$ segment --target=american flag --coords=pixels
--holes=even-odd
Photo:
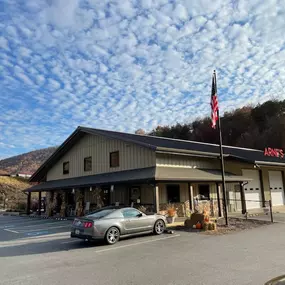
[[[211,114],[212,128],[216,129],[216,126],[218,118],[218,103],[217,92],[216,75],[215,71],[214,71],[212,79],[212,84],[211,101]]]

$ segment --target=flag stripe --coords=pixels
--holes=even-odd
[[[216,129],[216,126],[218,118],[218,106],[217,89],[216,80],[216,76],[215,72],[214,72],[212,80],[212,85],[211,102],[211,116],[212,128]]]

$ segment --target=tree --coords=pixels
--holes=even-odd
[[[268,146],[276,148],[285,148],[285,100],[281,101],[272,100],[258,105],[255,107],[249,106],[238,109],[231,112],[227,112],[221,118],[223,142],[226,145],[260,149],[263,149]],[[189,140],[212,143],[218,143],[219,139],[217,131],[211,128],[211,120],[208,116],[204,118],[195,120],[194,122],[186,124],[177,124],[173,126],[159,126],[150,132],[150,135]]]
[[[136,130],[135,133],[136,134],[141,135],[145,135],[146,134],[145,130],[144,130],[140,128],[141,129]]]

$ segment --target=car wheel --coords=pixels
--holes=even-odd
[[[158,220],[155,222],[154,229],[154,233],[158,235],[162,234],[164,232],[165,228],[165,224],[163,220]]]
[[[120,236],[120,232],[118,228],[116,227],[112,227],[110,228],[109,228],[106,234],[105,239],[108,244],[114,244],[119,240]]]

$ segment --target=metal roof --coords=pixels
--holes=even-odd
[[[155,167],[146,168],[124,171],[120,171],[109,173],[105,173],[101,174],[84,176],[73,178],[62,179],[49,181],[39,184],[25,190],[25,192],[31,192],[46,191],[56,189],[74,188],[79,187],[89,187],[95,185],[100,185],[104,184],[128,182],[132,183],[141,181],[154,180],[155,176]]]
[[[160,137],[159,137],[126,133],[83,127],[79,126],[64,142],[38,170],[34,173],[30,179],[31,182],[38,182],[44,180],[46,173],[58,159],[72,147],[84,134],[99,135],[114,139],[136,144],[149,148],[155,151],[159,151],[194,154],[199,155],[206,154],[215,157],[219,157],[219,145],[215,144],[205,143]],[[266,165],[270,164],[274,165],[285,166],[285,158],[281,158],[265,156],[264,155],[263,151],[229,146],[223,146],[223,150],[226,157],[239,160],[255,163],[258,161],[259,164],[265,163]]]
[[[131,183],[139,183],[137,182],[152,183],[162,181],[199,182],[197,181],[218,182],[222,181],[221,171],[217,170],[184,168],[166,167],[149,167],[146,168],[108,173],[64,179],[54,180],[39,184],[25,190],[25,192],[38,192],[59,189],[67,189],[79,187],[87,187],[106,184]],[[225,177],[226,182],[239,182],[250,181],[252,179],[226,172]]]

